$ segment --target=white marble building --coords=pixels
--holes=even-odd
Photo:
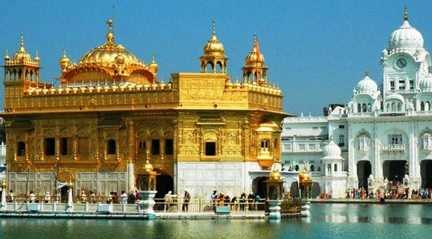
[[[342,178],[345,178],[346,186],[344,190],[348,188],[367,187],[369,177],[373,180],[375,188],[381,186],[386,178],[391,181],[402,181],[404,177],[408,175],[408,183],[411,188],[432,187],[432,74],[431,57],[424,45],[423,35],[410,24],[407,11],[405,9],[402,25],[391,34],[388,45],[382,52],[381,63],[383,71],[381,90],[376,83],[367,73],[354,88],[351,101],[343,106],[329,107],[328,115],[320,117],[303,116],[285,119],[282,133],[283,147],[283,159],[285,166],[293,170],[307,166],[312,172],[313,180],[319,184],[322,192],[332,192],[336,198],[343,195],[336,195],[335,191],[340,190]],[[327,173],[325,163],[328,151],[325,147],[340,148],[342,168],[337,168],[336,174]],[[340,182],[335,184],[327,183],[333,180]]]

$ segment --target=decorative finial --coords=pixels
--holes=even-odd
[[[66,58],[67,56],[66,50],[64,48],[63,50],[63,58]]]
[[[38,50],[36,50],[35,54],[35,58],[34,59],[38,61],[39,59],[40,61]]]
[[[152,58],[152,62],[150,63],[155,64],[156,64],[155,55],[153,55]]]
[[[409,17],[408,10],[407,6],[404,6],[403,19],[404,21],[408,21]]]
[[[19,49],[19,52],[25,52],[24,36],[23,33],[20,33]]]
[[[10,58],[8,52],[8,51],[6,48],[4,58],[7,59],[9,59]]]
[[[113,22],[112,18],[109,18],[106,23],[108,27],[107,40],[110,43],[114,43],[114,39],[113,26]]]
[[[113,22],[112,18],[109,18],[106,23],[108,27],[108,30],[111,31],[113,30]]]
[[[216,23],[214,19],[212,19],[211,31],[213,36],[216,35]]]

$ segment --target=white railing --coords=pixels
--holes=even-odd
[[[390,152],[404,152],[406,147],[404,144],[388,144],[390,145],[386,145],[383,147],[383,151]]]

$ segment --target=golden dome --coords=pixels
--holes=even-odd
[[[204,55],[224,55],[224,48],[223,44],[219,41],[216,35],[215,27],[215,23],[213,20],[212,25],[212,33],[210,38],[204,47]]]
[[[108,31],[106,35],[106,42],[103,44],[91,50],[80,59],[79,64],[95,64],[103,66],[111,66],[114,64],[139,65],[144,66],[144,63],[131,53],[122,45],[115,42],[115,37],[112,25],[114,24],[110,18],[107,22],[108,27]]]
[[[264,65],[264,55],[261,53],[259,45],[259,42],[256,36],[257,35],[254,35],[254,39],[253,46],[251,50],[248,54],[245,59],[245,65]]]
[[[20,36],[20,39],[19,48],[14,57],[15,60],[22,61],[27,61],[31,60],[31,58],[30,54],[26,52],[26,50],[24,46],[24,38],[22,33]]]

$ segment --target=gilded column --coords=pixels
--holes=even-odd
[[[73,143],[72,141],[73,145],[72,145],[73,147],[73,160],[77,160],[78,158],[78,137],[76,136],[73,137]]]
[[[127,167],[128,185],[128,191],[131,191],[135,189],[135,173],[134,169],[135,159],[135,144],[134,125],[132,120],[128,121],[128,158]]]

